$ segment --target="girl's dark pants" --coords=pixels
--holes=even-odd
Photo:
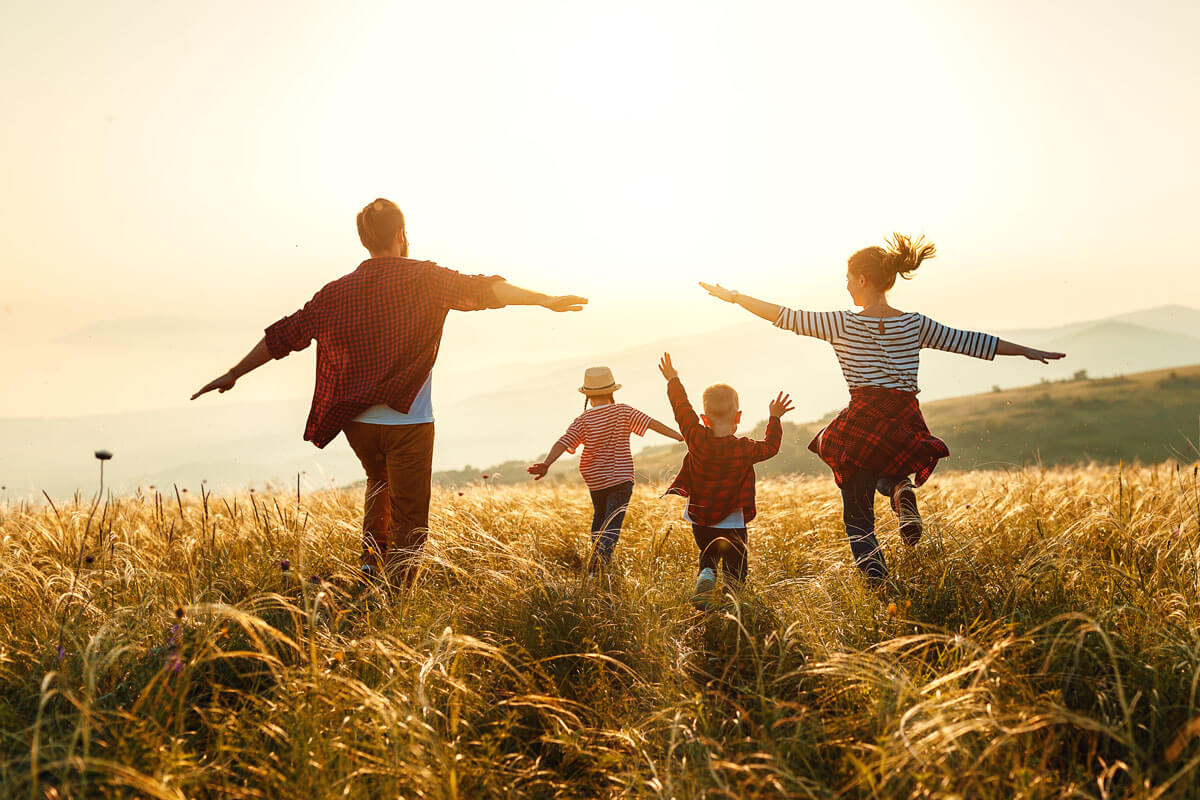
[[[866,470],[856,470],[841,488],[843,500],[843,517],[851,548],[858,567],[870,580],[884,580],[887,576],[887,567],[875,533],[874,494],[879,493],[890,499],[897,483],[904,478],[880,475]]]
[[[700,551],[699,562],[699,571],[709,568],[715,570],[720,562],[727,583],[734,581],[740,583],[745,581],[747,570],[748,537],[746,528],[714,528],[693,524],[693,532],[696,543]]]
[[[628,481],[610,487],[590,492],[594,508],[591,532],[593,551],[591,559],[592,564],[598,559],[606,564],[610,560],[619,537],[623,522],[633,491],[633,482]]]

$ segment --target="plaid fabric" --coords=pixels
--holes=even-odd
[[[939,459],[949,456],[949,450],[944,442],[931,434],[921,412],[915,393],[876,387],[851,388],[850,404],[810,442],[809,448],[831,467],[839,488],[860,468],[883,476],[896,477],[915,474],[915,483],[920,486],[930,477]]]
[[[307,347],[314,338],[318,342],[314,396],[303,438],[321,447],[332,441],[349,421],[366,408],[382,403],[407,414],[436,359],[448,310],[468,311],[499,307],[491,283],[504,279],[496,276],[467,275],[427,262],[391,257],[366,259],[355,271],[324,286],[302,309],[272,324],[264,333],[268,350],[275,360]]]
[[[715,437],[711,429],[703,425],[690,403],[680,379],[676,378],[668,382],[668,395],[675,418],[689,448],[680,471],[665,494],[674,494],[689,498],[687,513],[695,525],[713,526],[737,509],[741,509],[746,524],[756,516],[754,463],[772,458],[778,451],[783,436],[780,418],[773,416],[769,419],[764,439],[760,441],[744,437]]]

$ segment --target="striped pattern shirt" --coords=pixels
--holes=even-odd
[[[873,386],[915,393],[919,391],[917,378],[920,348],[931,348],[988,360],[994,359],[999,339],[994,335],[950,328],[914,311],[891,317],[870,317],[847,311],[819,312],[801,311],[782,307],[775,327],[824,340],[832,344],[849,388]]]
[[[629,438],[631,434],[644,435],[652,421],[648,415],[626,404],[614,403],[590,408],[574,420],[558,442],[573,454],[581,444],[584,449],[579,462],[579,469],[589,489],[595,491],[635,480],[635,476]]]

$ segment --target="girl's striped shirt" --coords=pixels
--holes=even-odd
[[[579,469],[589,489],[595,491],[635,480],[635,475],[629,440],[631,434],[644,435],[652,420],[648,415],[625,404],[615,403],[590,408],[574,420],[559,441],[572,454],[581,444],[584,448],[579,463]]]
[[[868,317],[850,311],[810,312],[781,307],[775,326],[798,333],[831,342],[849,388],[873,386],[915,393],[919,391],[917,379],[920,348],[932,348],[988,360],[994,359],[999,339],[994,335],[950,328],[914,311],[890,317]]]

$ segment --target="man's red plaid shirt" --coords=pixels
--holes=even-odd
[[[772,458],[778,452],[782,437],[781,420],[776,416],[770,416],[763,441],[744,437],[716,437],[712,430],[703,425],[690,403],[680,379],[674,378],[668,382],[667,391],[677,423],[688,447],[680,472],[666,492],[689,498],[688,515],[697,525],[712,526],[740,508],[746,524],[756,516],[754,463]]]
[[[333,440],[348,422],[371,405],[386,404],[406,414],[436,361],[446,316],[450,310],[468,311],[499,307],[492,285],[500,276],[465,275],[429,262],[387,257],[367,259],[354,271],[324,286],[298,311],[272,324],[265,332],[266,346],[274,359],[306,348],[314,338],[318,342],[314,394],[304,437],[321,448]]]
[[[839,488],[857,470],[867,470],[878,475],[897,478],[913,474],[917,485],[923,484],[931,475],[939,459],[950,455],[946,444],[931,433],[921,412],[915,393],[877,387],[857,387],[851,389],[850,404],[811,441],[809,448],[831,467]]]

